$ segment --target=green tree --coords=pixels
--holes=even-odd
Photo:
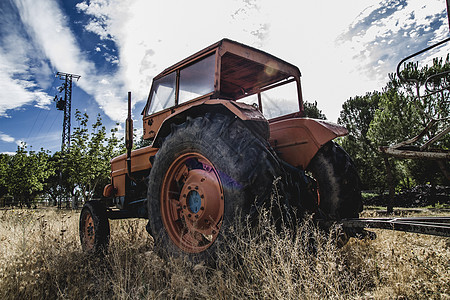
[[[326,116],[321,112],[323,111],[319,109],[317,105],[317,101],[313,102],[315,103],[310,103],[306,101],[305,101],[303,105],[304,107],[304,116],[306,117],[320,119],[326,120]]]
[[[0,154],[0,199],[4,199],[8,192],[7,180],[6,179],[8,175],[8,171],[9,165],[10,155],[6,154]],[[4,205],[4,202],[1,204]]]
[[[408,63],[400,75],[408,79],[408,83],[403,83],[394,75],[390,74],[390,80],[386,87],[378,109],[375,114],[368,133],[369,138],[378,146],[394,145],[418,135],[432,120],[438,120],[420,140],[409,146],[417,147],[428,141],[437,133],[450,126],[449,118],[450,105],[448,88],[444,87],[449,83],[450,78],[442,77],[434,77],[426,83],[426,79],[430,76],[450,70],[450,63],[448,55],[446,60],[435,58],[430,66],[419,67],[418,63]],[[397,182],[404,186],[415,184],[431,183],[434,185],[440,183],[449,183],[445,175],[448,171],[448,163],[429,160],[396,160],[393,164],[399,173]],[[450,146],[450,135],[447,135],[432,146],[436,149],[448,150]]]
[[[342,145],[355,160],[362,180],[364,188],[384,190],[386,186],[384,158],[378,150],[379,147],[393,145],[406,140],[419,134],[432,119],[441,119],[441,122],[436,123],[419,143],[423,143],[430,139],[433,135],[449,125],[448,115],[449,111],[449,90],[444,86],[450,82],[450,78],[435,78],[428,81],[428,91],[425,87],[425,81],[428,76],[450,70],[449,57],[445,59],[434,59],[432,65],[419,68],[417,63],[407,64],[401,73],[402,77],[413,79],[407,84],[401,82],[396,75],[389,74],[390,80],[382,92],[375,92],[351,98],[344,103],[338,122],[349,130],[349,135],[341,139]],[[394,180],[397,187],[429,182],[435,183],[445,183],[445,179],[435,161],[423,160],[401,160],[389,158]],[[449,134],[435,146],[440,149],[450,149]],[[448,168],[448,163],[443,169]],[[421,94],[417,98],[417,92]]]
[[[44,189],[44,183],[51,174],[51,170],[48,169],[48,161],[50,156],[48,152],[42,149],[38,152],[32,151],[27,151],[27,147],[26,144],[22,144],[17,150],[15,154],[10,158],[7,170],[8,174],[6,178],[6,186],[8,187],[8,191],[20,205],[26,204],[29,208],[32,202],[38,194],[40,194]]]
[[[385,187],[384,163],[377,150],[377,146],[373,142],[367,135],[370,125],[379,106],[380,100],[383,94],[379,92],[375,91],[362,96],[357,96],[348,100],[343,104],[343,108],[338,119],[338,123],[346,127],[349,133],[348,135],[340,139],[340,143],[353,159],[358,169],[364,189],[374,189],[383,190]]]
[[[62,182],[61,174],[62,166],[62,161],[61,152],[57,151],[49,159],[48,164],[48,168],[50,171],[50,175],[47,179],[44,186],[44,192],[52,201],[54,206],[56,206],[60,198],[63,193],[62,187],[65,186]]]
[[[110,160],[117,154],[116,150],[120,140],[116,137],[117,129],[112,129],[109,138],[106,133],[106,128],[102,123],[100,115],[97,116],[96,122],[92,124],[90,132],[88,126],[89,118],[87,114],[82,114],[77,110],[74,117],[80,126],[75,127],[71,139],[71,144],[67,151],[61,155],[62,159],[62,174],[64,185],[64,189],[72,198],[78,191],[85,201],[89,200],[94,197],[101,197],[101,193],[104,185],[108,183],[110,172]]]

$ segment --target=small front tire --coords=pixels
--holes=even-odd
[[[83,251],[99,254],[106,252],[109,244],[110,232],[109,220],[108,220],[105,206],[101,201],[93,200],[85,203],[81,212],[80,216],[79,229],[80,239]]]

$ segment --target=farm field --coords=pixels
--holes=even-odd
[[[0,210],[0,299],[154,299],[166,298],[189,299],[360,299],[450,299],[450,239],[409,233],[375,230],[378,236],[375,241],[351,239],[347,245],[339,249],[307,221],[297,232],[294,240],[289,230],[284,234],[277,234],[272,226],[263,219],[257,232],[238,230],[236,236],[230,237],[226,251],[218,253],[217,266],[213,268],[202,264],[194,264],[176,259],[162,260],[153,253],[153,240],[145,230],[146,220],[111,220],[111,243],[109,253],[102,259],[85,255],[81,250],[78,234],[78,222],[79,212],[40,208],[32,210],[18,209]],[[365,217],[378,216],[375,209],[363,211]],[[315,241],[312,251],[310,243],[312,236]],[[440,214],[432,211],[424,211],[428,214]],[[418,215],[415,211],[404,214]]]

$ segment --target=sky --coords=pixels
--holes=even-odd
[[[228,38],[268,52],[299,67],[301,71],[304,100],[316,103],[330,121],[336,122],[343,103],[351,97],[382,89],[401,59],[449,36],[449,29],[445,0],[344,0],[340,1],[256,0],[158,0],[0,0],[0,153],[13,153],[23,141],[36,152],[42,147],[52,152],[60,151],[63,117],[63,112],[57,110],[53,100],[63,82],[55,75],[58,71],[82,76],[73,82],[72,105],[72,128],[77,125],[74,116],[75,109],[88,114],[93,121],[99,113],[108,129],[118,126],[122,133],[127,109],[127,92],[132,91],[134,123],[138,133],[142,132],[141,111],[145,105],[153,78],[167,67],[223,38]],[[433,55],[442,56],[449,52],[445,47],[436,50]]]

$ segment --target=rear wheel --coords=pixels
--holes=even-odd
[[[345,218],[357,218],[362,210],[362,200],[361,195],[360,180],[355,167],[349,155],[338,145],[331,141],[322,147],[311,161],[307,169],[311,172],[318,184],[319,204],[320,211],[328,218],[337,220]]]
[[[238,215],[244,216],[250,212],[255,202],[262,203],[270,197],[273,180],[277,176],[279,168],[276,160],[268,149],[267,142],[252,133],[240,119],[220,114],[214,114],[193,119],[188,118],[185,123],[172,127],[172,132],[164,141],[155,158],[150,175],[148,195],[149,227],[157,245],[156,249],[163,256],[170,255],[187,257],[192,260],[208,260],[213,257],[218,244],[231,227],[235,221],[239,221]]]
[[[92,200],[85,203],[80,215],[79,230],[81,244],[83,250],[87,252],[98,253],[98,254],[106,251],[109,243],[110,230],[109,223],[106,212],[106,207],[99,201]]]

